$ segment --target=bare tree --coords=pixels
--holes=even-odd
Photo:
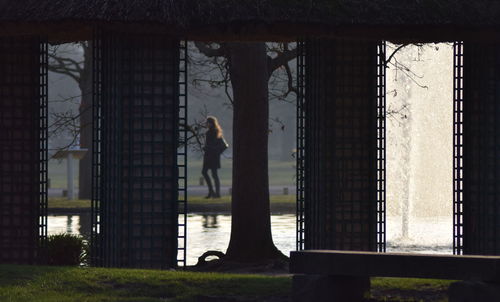
[[[64,128],[69,129],[73,135],[73,142],[79,137],[80,146],[88,150],[85,156],[80,160],[79,167],[79,199],[91,199],[92,139],[92,48],[90,42],[79,42],[74,48],[81,48],[83,53],[83,58],[79,60],[74,59],[74,52],[68,51],[62,51],[57,47],[53,47],[49,53],[49,71],[68,76],[77,83],[81,91],[79,113],[75,115],[66,113],[60,114],[54,116],[54,122],[50,130],[53,135]]]
[[[248,262],[281,259],[285,257],[274,245],[271,234],[268,169],[269,99],[290,101],[289,96],[297,93],[292,69],[289,64],[297,55],[295,44],[281,43],[247,42],[249,43],[195,43],[196,48],[205,56],[205,62],[195,62],[199,64],[209,64],[214,72],[193,73],[194,83],[206,82],[215,87],[219,86],[223,87],[233,110],[233,145],[232,218],[231,237],[226,256],[228,260]],[[51,71],[68,75],[78,83],[82,92],[82,99],[79,116],[82,147],[89,149],[91,155],[91,113],[92,97],[91,46],[87,42],[81,43],[84,53],[84,60],[80,62],[64,57],[50,54]],[[80,162],[80,193],[87,187],[90,198],[90,155]],[[191,125],[183,125],[190,133],[191,143],[200,146],[202,142],[200,135],[202,124],[202,119]],[[211,75],[219,74],[212,78],[205,78],[206,74]],[[411,76],[411,70],[403,70]],[[84,182],[89,181],[88,187]]]
[[[281,47],[276,46],[271,50],[264,42],[251,42],[249,43],[195,43],[198,50],[211,60],[220,71],[222,76],[217,85],[224,85],[233,109],[233,146],[232,217],[231,236],[225,259],[229,261],[250,262],[281,259],[286,258],[274,245],[271,233],[269,191],[268,166],[269,100],[270,96],[269,83],[272,74],[277,70],[283,68],[285,75],[288,71],[292,79],[291,72],[288,63],[296,57],[296,49],[284,43]],[[290,81],[289,89],[291,94],[295,89]]]
[[[289,101],[288,95],[295,96],[297,93],[293,71],[289,64],[297,55],[295,43],[204,43],[198,42],[194,45],[205,57],[200,64],[209,64],[219,77],[211,78],[203,78],[204,74],[194,74],[194,83],[205,81],[211,85],[223,87],[234,110],[233,117],[233,163],[232,222],[231,237],[226,256],[228,260],[247,261],[257,261],[284,257],[273,244],[270,226],[268,164],[268,134],[269,120],[268,103],[270,99]],[[412,81],[418,83],[419,76],[398,61],[394,54],[407,45],[395,46],[386,62],[387,66],[399,70]],[[388,113],[395,119],[405,118],[406,108],[389,109]],[[282,127],[281,120],[272,119]]]

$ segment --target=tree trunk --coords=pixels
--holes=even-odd
[[[84,157],[79,161],[79,199],[91,199],[92,191],[92,173],[91,175],[92,167],[92,53],[91,42],[86,43],[82,43],[84,54],[84,65],[79,84],[82,93],[80,106],[79,110],[80,114],[80,147],[88,150]]]
[[[232,220],[230,241],[226,255],[226,259],[234,261],[250,262],[284,257],[273,244],[271,232],[268,169],[268,120],[269,116],[268,89],[268,80],[269,76],[265,43],[232,43],[228,45],[230,52],[230,75],[232,84],[234,101],[233,130],[233,162],[232,191]]]

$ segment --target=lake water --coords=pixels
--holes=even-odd
[[[407,252],[430,253],[448,254],[452,253],[452,223],[450,217],[437,217],[415,218],[411,221],[410,238],[401,238],[401,217],[387,217],[387,252]],[[229,241],[231,219],[231,215],[211,215],[189,214],[188,221],[187,264],[192,265],[196,264],[197,258],[207,250],[219,250],[225,252]],[[296,230],[296,219],[294,214],[271,215],[272,230],[274,243],[286,256],[290,251],[295,250]],[[81,215],[49,215],[48,220],[48,234],[64,233],[81,234],[87,237],[90,232],[90,214]]]

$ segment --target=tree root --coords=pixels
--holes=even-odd
[[[186,269],[186,270],[204,272],[217,272],[240,273],[270,274],[289,274],[289,259],[286,257],[279,256],[272,258],[253,261],[246,261],[244,262],[230,259],[226,257],[222,257],[216,260],[206,261],[206,257],[211,256],[220,256],[223,252],[208,251],[200,257],[197,265]]]
[[[202,266],[207,264],[206,258],[211,256],[215,256],[221,259],[226,255],[222,252],[221,251],[209,250],[201,255],[198,259],[198,261],[196,265],[197,267]]]

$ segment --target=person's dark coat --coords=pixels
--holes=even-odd
[[[218,141],[217,134],[215,129],[209,129],[206,133],[204,150],[203,165],[203,169],[219,169],[221,165],[220,162],[220,154],[221,156],[220,150],[218,147]]]

